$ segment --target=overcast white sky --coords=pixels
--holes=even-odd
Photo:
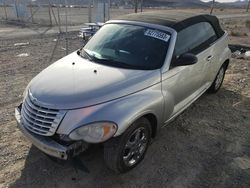
[[[234,2],[238,0],[217,0],[215,1],[222,2]],[[211,1],[212,0],[201,0],[205,2]]]

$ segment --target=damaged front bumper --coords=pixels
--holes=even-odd
[[[78,155],[82,152],[86,150],[88,148],[88,144],[84,142],[81,141],[75,142],[71,145],[65,146],[57,142],[50,137],[42,136],[33,133],[26,129],[23,124],[21,120],[21,105],[15,109],[15,116],[19,128],[22,132],[28,139],[28,140],[32,142],[32,144],[45,153],[51,156],[61,159],[66,160],[70,158]]]

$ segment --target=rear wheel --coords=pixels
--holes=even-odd
[[[218,72],[214,81],[208,90],[208,92],[212,93],[216,93],[220,88],[223,82],[226,70],[226,66],[227,65],[223,64]]]
[[[104,144],[104,158],[106,163],[108,167],[118,173],[125,172],[133,168],[140,163],[142,159],[143,159],[149,145],[151,137],[151,126],[149,121],[145,118],[141,118],[132,124],[126,131],[123,135],[116,138],[114,138]]]

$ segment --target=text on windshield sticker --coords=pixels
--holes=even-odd
[[[168,42],[168,41],[170,37],[171,36],[163,32],[161,32],[157,30],[147,29],[144,34],[144,35],[148,36],[162,40],[166,42]]]

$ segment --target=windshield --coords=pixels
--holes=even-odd
[[[169,43],[170,34],[165,31],[158,30],[139,26],[122,24],[106,24],[96,33],[84,47],[81,52],[85,54],[92,61],[110,66],[126,68],[135,69],[151,70],[160,68],[163,64],[165,59]]]

